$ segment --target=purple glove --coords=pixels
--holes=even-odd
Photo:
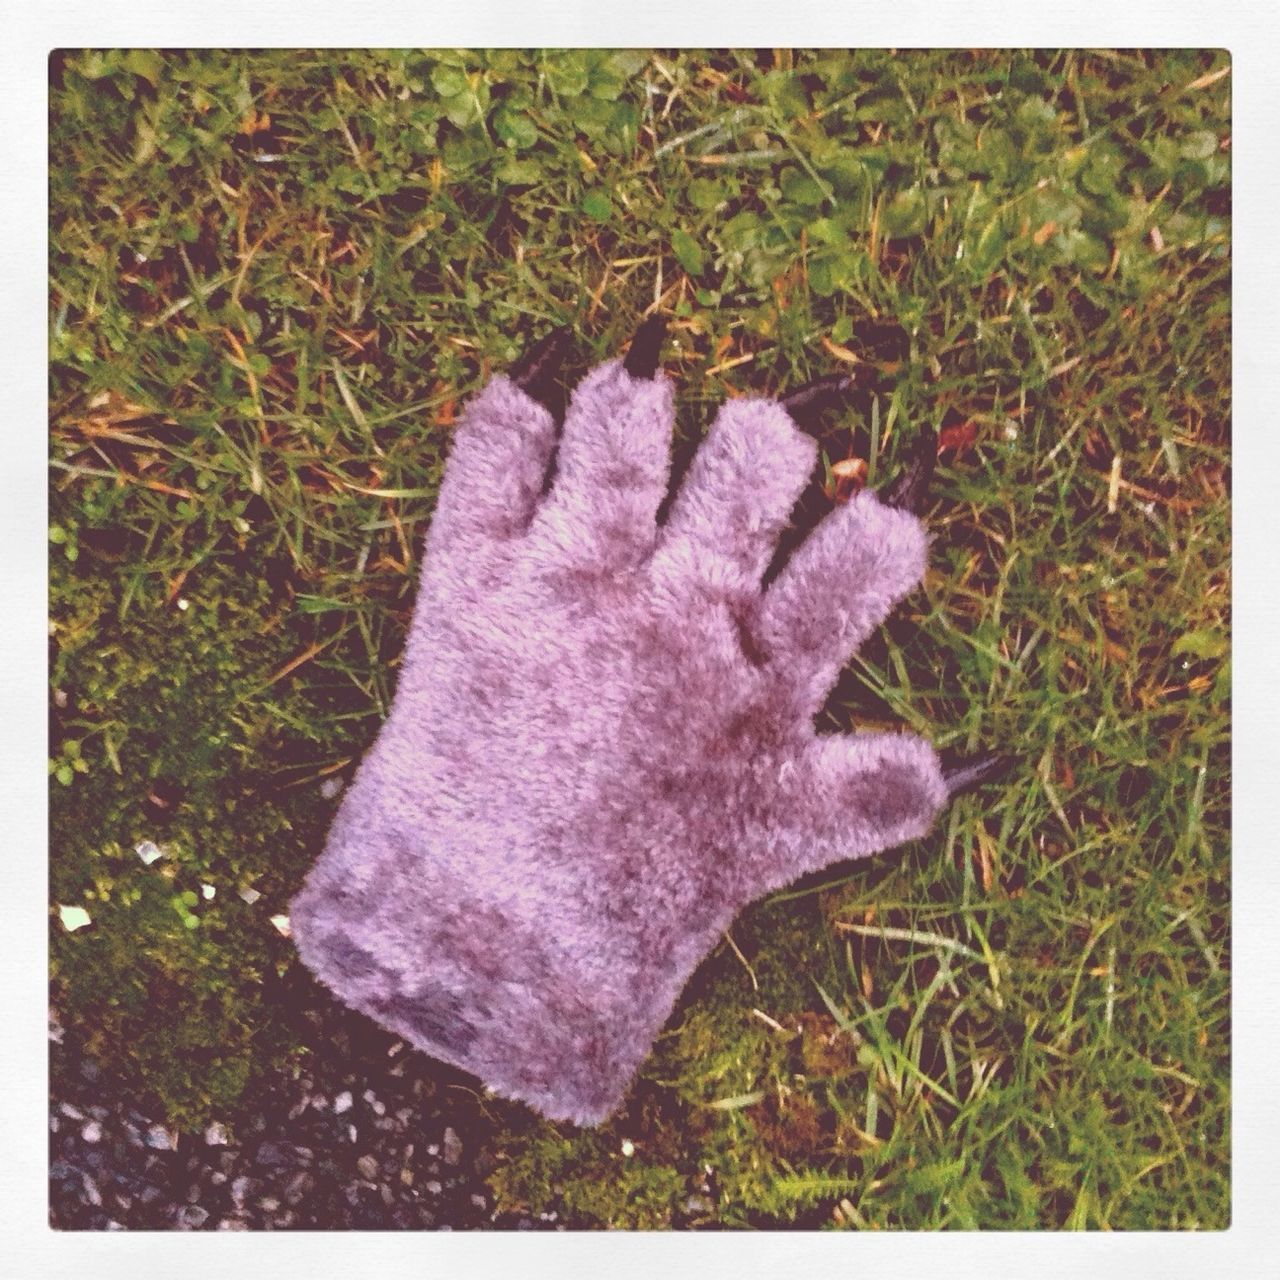
[[[690,974],[746,904],[810,871],[922,836],[951,795],[996,773],[994,757],[948,768],[926,740],[905,734],[816,735],[812,722],[848,656],[924,574],[927,536],[916,514],[936,453],[933,437],[887,499],[865,491],[826,517],[765,591],[760,576],[817,459],[817,444],[796,426],[839,382],[829,378],[784,400],[738,399],[723,405],[662,527],[654,520],[667,487],[674,392],[656,366],[661,328],[646,324],[626,358],[598,365],[575,389],[557,449],[557,423],[546,405],[564,334],[542,343],[514,377],[495,376],[460,422],[426,544],[420,589],[393,709],[338,810],[325,850],[290,909],[301,958],[338,997],[433,1056],[472,1072],[498,1093],[524,1101],[551,1119],[597,1124],[616,1108]],[[542,496],[553,452],[557,478]]]

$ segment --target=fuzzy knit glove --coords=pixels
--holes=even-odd
[[[304,963],[342,1000],[433,1056],[472,1072],[499,1094],[523,1100],[549,1118],[596,1125],[616,1108],[691,973],[746,904],[810,871],[922,836],[954,792],[994,776],[997,758],[945,763],[926,740],[905,734],[816,735],[812,721],[848,656],[924,573],[927,536],[916,514],[936,451],[931,435],[906,475],[880,496],[864,491],[826,517],[763,592],[761,575],[816,462],[817,444],[796,425],[840,380],[826,379],[783,400],[735,399],[723,405],[661,527],[655,520],[668,480],[674,392],[656,365],[661,328],[646,323],[626,356],[595,367],[575,389],[560,433],[547,403],[564,335],[545,340],[512,376],[495,376],[469,407],[458,429],[427,540],[418,597],[392,712],[346,793],[323,853],[291,907],[292,932]],[[555,482],[542,493],[554,453]]]

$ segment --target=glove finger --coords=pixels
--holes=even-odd
[[[841,735],[813,735],[797,757],[781,766],[769,818],[771,833],[769,863],[761,871],[767,889],[779,888],[798,877],[840,860],[870,855],[924,835],[950,798],[937,755],[930,743],[911,734],[857,733]]]
[[[826,517],[800,546],[764,594],[758,620],[758,639],[778,677],[794,685],[801,714],[811,715],[817,712],[843,665],[860,643],[882,622],[894,605],[921,581],[926,566],[927,536],[920,520],[909,512],[886,507],[871,493],[865,491]]]
[[[755,589],[790,513],[816,462],[817,446],[775,401],[746,397],[724,403],[698,451],[674,501],[661,539],[660,556],[675,563],[682,563],[703,580],[719,582],[734,590]]]
[[[636,378],[616,358],[592,370],[575,389],[567,412],[556,460],[556,476],[532,523],[531,536],[543,554],[555,563],[607,572],[636,563],[651,553],[656,535],[656,513],[666,492],[674,418],[673,387],[664,374]]]
[[[454,546],[466,553],[487,540],[504,541],[524,534],[536,506],[555,443],[556,422],[548,408],[504,375],[495,376],[464,412],[457,428],[442,482],[429,534],[428,551],[441,556]]]

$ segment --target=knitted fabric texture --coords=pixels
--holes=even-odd
[[[636,378],[616,359],[589,372],[571,399],[559,442],[551,413],[506,376],[494,377],[461,419],[428,535],[417,600],[393,709],[340,805],[323,852],[291,906],[292,933],[303,962],[342,1000],[429,1054],[473,1073],[498,1094],[522,1100],[549,1118],[596,1125],[616,1109],[689,976],[744,905],[808,872],[924,835],[948,797],[939,759],[929,742],[906,734],[816,735],[812,721],[849,655],[923,575],[927,539],[919,518],[864,491],[826,516],[765,590],[760,578],[816,461],[817,447],[775,400],[738,398],[722,406],[662,526],[654,519],[667,487],[674,397],[667,377]],[[555,450],[556,480],[541,492]]]

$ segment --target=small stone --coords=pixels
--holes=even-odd
[[[401,1183],[410,1188],[414,1182],[414,1171],[410,1168],[401,1168],[399,1176]]]
[[[369,1180],[373,1180],[377,1178],[379,1170],[377,1161],[372,1155],[363,1155],[357,1161],[357,1167],[362,1176]]]
[[[85,1113],[72,1104],[63,1101],[58,1108],[61,1114],[73,1120],[81,1120],[85,1119]]]
[[[146,1136],[146,1145],[154,1149],[161,1150],[173,1150],[173,1145],[171,1137],[165,1128],[159,1124],[154,1124],[148,1130]]]
[[[162,849],[150,840],[144,840],[135,845],[135,851],[144,864],[149,866],[164,855]]]
[[[439,1154],[439,1144],[429,1144],[426,1149],[428,1155],[435,1156]]]
[[[102,1198],[101,1193],[95,1181],[91,1178],[89,1174],[84,1173],[81,1179],[85,1194],[90,1203],[96,1207],[101,1207],[102,1203]]]
[[[246,886],[238,889],[238,896],[247,904],[252,905],[258,901],[262,896],[260,892],[250,887]]]
[[[358,1139],[358,1132],[356,1126],[353,1124],[349,1124],[347,1125],[349,1141],[354,1144]]]
[[[429,1194],[438,1195],[442,1192],[443,1188],[441,1182],[433,1179],[424,1184],[424,1188]]]
[[[237,1208],[241,1208],[249,1191],[250,1183],[249,1177],[243,1175],[234,1179],[231,1185],[231,1193],[233,1202]]]
[[[210,1146],[226,1146],[228,1138],[224,1124],[216,1120],[209,1124],[205,1131],[204,1136],[206,1144]]]
[[[483,1210],[488,1206],[485,1197],[480,1194],[472,1194],[470,1198],[472,1205],[479,1209]]]
[[[68,932],[73,932],[92,923],[91,919],[86,910],[78,906],[64,906],[59,906],[59,914],[61,922]]]
[[[320,790],[321,796],[325,799],[334,799],[342,790],[344,785],[343,780],[339,777],[331,777],[326,779],[321,783]]]
[[[210,1216],[208,1210],[196,1204],[185,1205],[179,1212],[177,1218],[180,1229],[196,1230],[202,1227]]]
[[[230,1217],[221,1220],[217,1223],[216,1230],[221,1231],[244,1231],[248,1230],[248,1225],[241,1219]]]
[[[279,1144],[269,1141],[264,1141],[259,1146],[256,1157],[257,1163],[267,1165],[277,1165],[283,1162],[284,1154]]]
[[[90,1120],[81,1128],[81,1138],[88,1143],[96,1143],[100,1141],[102,1136],[102,1128],[99,1122],[95,1120]]]
[[[209,1176],[211,1184],[216,1186],[220,1186],[226,1183],[228,1179],[228,1175],[224,1172],[220,1170],[216,1170],[211,1172]]]
[[[455,1165],[459,1162],[462,1152],[462,1143],[455,1131],[452,1127],[446,1127],[443,1136],[442,1143],[445,1162],[450,1165]]]
[[[202,896],[206,901],[211,900],[215,897],[216,891],[215,886],[203,882],[200,887]]]
[[[335,1114],[342,1114],[349,1110],[353,1104],[353,1097],[351,1092],[344,1090],[335,1097],[333,1107]]]
[[[624,1157],[629,1158],[634,1155],[635,1151],[634,1143],[629,1139],[624,1139],[621,1144],[621,1152]]]
[[[281,935],[287,938],[291,936],[291,928],[290,919],[287,914],[278,914],[270,918],[270,922],[277,930]]]
[[[266,1212],[272,1213],[280,1208],[280,1202],[277,1198],[270,1196],[265,1196],[258,1201],[259,1207]]]
[[[298,1171],[290,1179],[286,1185],[284,1192],[287,1203],[291,1205],[297,1205],[310,1187],[313,1181],[310,1174],[305,1171]]]

